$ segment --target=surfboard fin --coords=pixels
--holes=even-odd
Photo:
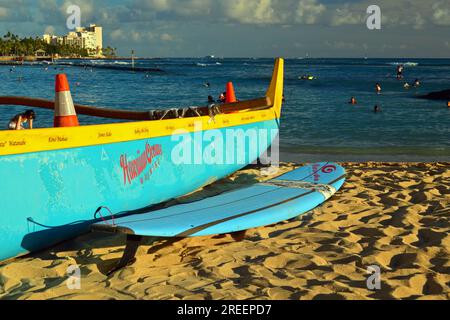
[[[139,248],[143,238],[143,236],[134,235],[128,234],[127,237],[126,242],[126,246],[122,257],[116,266],[115,266],[110,270],[107,273],[108,277],[109,276],[118,271],[126,267],[135,262],[135,258],[138,248]]]

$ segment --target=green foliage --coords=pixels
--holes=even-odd
[[[34,56],[37,50],[44,50],[47,55],[57,54],[61,56],[74,56],[85,57],[89,56],[89,52],[85,49],[74,46],[59,44],[48,44],[38,37],[34,38],[30,37],[26,38],[22,38],[9,32],[0,39],[0,55],[5,56]]]
[[[115,48],[113,48],[109,46],[105,48],[104,47],[102,51],[103,55],[107,57],[107,58],[111,58],[116,57],[116,53],[117,49]]]

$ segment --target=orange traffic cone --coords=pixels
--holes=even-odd
[[[79,126],[78,118],[77,117],[72,98],[69,85],[67,78],[65,74],[59,74],[56,76],[55,95],[55,106],[54,127],[72,127]]]
[[[226,103],[232,103],[237,102],[237,101],[234,88],[232,82],[228,82],[227,84],[226,93]]]

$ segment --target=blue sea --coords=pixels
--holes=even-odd
[[[430,101],[417,99],[418,95],[450,88],[450,59],[440,60],[432,59],[287,59],[286,64],[285,87],[285,102],[283,111],[281,135],[282,161],[308,161],[325,160],[348,161],[450,161],[450,110],[444,101]],[[14,67],[0,65],[0,95],[18,95],[54,99],[54,75],[63,72],[68,75],[75,103],[104,107],[138,110],[206,105],[208,94],[216,97],[225,90],[226,81],[233,81],[238,99],[243,100],[264,96],[271,77],[273,59],[231,59],[187,58],[183,59],[152,59],[136,61],[136,67],[159,68],[164,72],[141,72],[77,67],[78,61],[65,61],[74,65],[56,66],[30,65]],[[7,106],[0,106],[0,126],[6,128],[9,119],[24,108]],[[36,110],[38,114],[37,127],[51,126],[53,121],[52,111]],[[86,61],[93,65],[112,65],[118,67],[131,67],[131,61]],[[109,120],[80,116],[80,123],[85,124],[109,122]],[[396,79],[396,65],[405,63],[405,81]],[[422,83],[421,87],[405,90],[402,84],[406,81],[412,83],[417,77]],[[311,81],[298,80],[301,75],[314,75],[317,80]],[[374,86],[379,81],[383,90],[381,95],[375,94]],[[359,103],[356,107],[347,103],[353,95]],[[379,105],[383,111],[379,113],[372,112],[375,105]],[[208,88],[203,85],[208,82],[212,85]]]

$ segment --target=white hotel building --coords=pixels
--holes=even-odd
[[[54,35],[45,34],[43,37],[44,41],[49,44],[61,44],[75,46],[88,50],[90,56],[102,56],[103,42],[102,27],[98,26],[92,23],[88,28],[76,28],[76,30],[63,37],[59,37]]]

